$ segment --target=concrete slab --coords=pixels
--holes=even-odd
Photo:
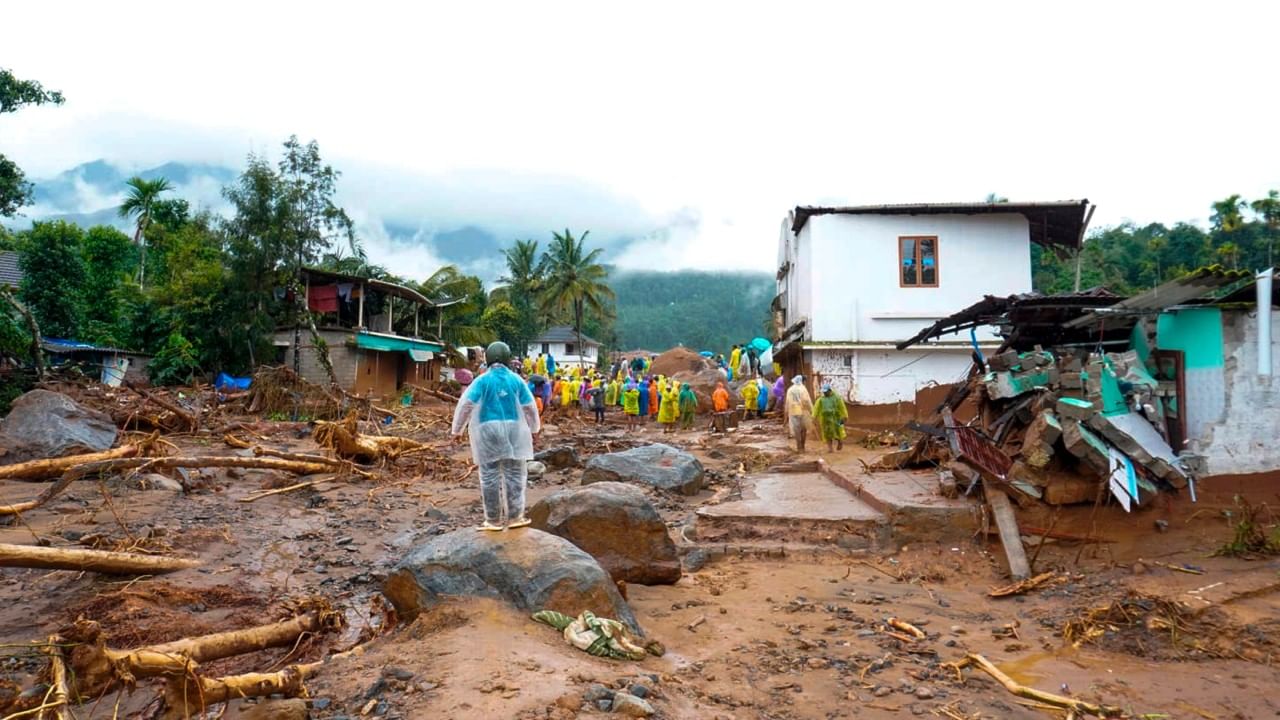
[[[829,464],[824,463],[823,473],[861,500],[887,517],[891,525],[894,543],[901,543],[922,540],[957,540],[970,536],[978,526],[980,517],[979,505],[973,498],[946,498],[939,491],[938,471],[915,471],[905,470],[867,473],[856,457],[834,459]]]
[[[883,515],[819,473],[773,473],[746,478],[743,482],[742,499],[699,509],[699,516],[730,518],[779,518],[822,521],[874,521],[883,519]]]

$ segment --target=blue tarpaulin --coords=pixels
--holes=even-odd
[[[215,387],[220,390],[246,390],[250,388],[251,382],[251,377],[237,378],[224,373],[219,373],[216,378],[215,383]]]

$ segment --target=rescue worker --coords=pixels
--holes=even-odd
[[[533,459],[533,436],[540,432],[541,426],[534,399],[526,383],[510,370],[511,352],[506,343],[496,342],[488,346],[486,353],[490,369],[472,383],[457,404],[451,429],[452,442],[461,443],[463,430],[469,430],[473,460],[479,470],[484,519],[481,530],[493,531],[526,526],[531,523],[525,516],[525,493],[527,481],[527,462]]]
[[[746,418],[749,419],[754,416],[757,408],[757,401],[760,390],[758,384],[754,381],[749,381],[742,387],[741,391],[746,413]]]
[[[688,430],[693,429],[698,402],[697,396],[693,391],[689,383],[683,383],[678,397],[680,416],[680,426],[681,430]]]
[[[834,393],[830,383],[824,383],[821,389],[821,394],[814,406],[813,416],[822,440],[826,442],[828,451],[834,450],[841,450],[843,446],[843,440],[846,436],[845,425],[848,415],[843,399]]]
[[[640,402],[642,395],[638,387],[634,382],[628,381],[622,393],[624,414],[625,414],[627,427],[630,431],[635,428],[640,414]]]
[[[812,398],[803,383],[803,376],[798,375],[793,378],[791,386],[786,395],[785,406],[790,434],[796,439],[798,452],[804,452],[810,420],[813,410]]]
[[[676,428],[676,423],[680,415],[679,406],[679,390],[673,381],[668,381],[662,391],[658,416],[658,421],[663,427],[664,434],[674,432]]]

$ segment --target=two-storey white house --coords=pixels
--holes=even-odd
[[[527,356],[535,358],[540,354],[550,354],[555,360],[558,367],[596,367],[598,363],[600,343],[584,335],[581,338],[581,346],[579,346],[579,337],[572,327],[566,326],[550,327],[531,342],[527,349]]]
[[[778,255],[777,292],[772,308],[779,338],[774,354],[788,376],[798,373],[807,376],[811,390],[828,381],[849,402],[864,404],[912,402],[920,388],[963,380],[971,364],[975,342],[985,352],[999,345],[992,327],[897,351],[894,344],[915,334],[921,328],[988,295],[1004,296],[1031,291],[1031,243],[1064,253],[1079,247],[1091,208],[1087,200],[1057,202],[913,204],[846,207],[795,207],[782,224]]]

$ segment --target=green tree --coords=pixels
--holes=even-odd
[[[448,305],[436,311],[442,313],[443,341],[456,346],[482,345],[492,341],[497,335],[484,325],[483,318],[487,303],[487,296],[479,277],[465,275],[452,264],[441,268],[418,285],[419,292],[428,298]]]
[[[507,343],[517,355],[524,355],[529,341],[520,339],[520,321],[519,314],[514,306],[510,302],[504,301],[489,303],[482,316],[482,326],[499,339]]]
[[[0,115],[15,112],[26,105],[63,104],[64,98],[60,92],[45,90],[39,82],[18,79],[8,69],[0,68]],[[17,213],[18,209],[30,202],[32,187],[19,167],[5,156],[0,153],[0,217],[11,217]]]
[[[245,173],[223,193],[235,210],[234,217],[225,225],[235,276],[242,281],[241,305],[267,314],[273,289],[284,284],[292,289],[295,300],[292,308],[277,316],[294,326],[295,365],[300,362],[301,328],[310,324],[301,287],[300,269],[319,262],[324,254],[345,246],[356,257],[364,259],[365,255],[348,214],[335,202],[339,172],[323,162],[316,142],[301,144],[295,135],[284,142],[284,154],[275,169],[263,158],[251,155]]]
[[[516,326],[507,342],[514,348],[520,348],[517,352],[523,354],[532,340],[544,326],[539,317],[538,295],[541,290],[546,270],[545,258],[539,256],[539,242],[531,240],[516,240],[511,247],[503,250],[508,273],[498,280],[507,286],[495,292],[495,299],[505,299],[512,307],[516,314]]]
[[[76,225],[62,221],[36,222],[30,230],[20,235],[19,263],[24,275],[18,295],[36,318],[44,335],[49,337],[76,338],[81,329],[83,314],[83,289],[86,277],[84,264],[80,252],[82,232]]]
[[[582,347],[583,324],[587,310],[606,318],[611,312],[609,303],[616,296],[607,283],[608,271],[598,260],[601,248],[585,251],[585,241],[590,231],[586,231],[576,240],[568,228],[562,233],[553,233],[553,240],[545,256],[546,277],[541,293],[542,307],[547,314],[561,316],[568,313],[576,333],[578,347]]]
[[[130,344],[121,323],[119,287],[126,282],[134,262],[131,243],[128,236],[109,226],[95,226],[86,232],[81,241],[80,249],[85,271],[85,279],[82,289],[84,304],[84,322],[81,340],[105,345],[120,346]]]
[[[1280,234],[1280,191],[1274,190],[1269,191],[1266,197],[1252,201],[1249,206],[1261,219],[1267,230],[1267,252],[1266,261],[1268,267],[1274,267],[1274,257],[1273,253],[1275,240]]]
[[[146,180],[136,176],[125,182],[129,189],[125,200],[118,209],[119,217],[135,219],[134,243],[139,249],[138,284],[145,289],[146,271],[146,232],[152,220],[152,214],[161,194],[170,190],[171,186],[165,178],[157,178],[153,180]]]
[[[1244,223],[1243,211],[1247,206],[1246,201],[1238,194],[1233,194],[1226,198],[1212,203],[1213,212],[1211,219],[1214,229],[1227,233],[1231,233],[1240,229]]]
[[[191,385],[201,370],[195,347],[178,332],[174,331],[168,337],[164,345],[147,366],[148,375],[155,385]]]

